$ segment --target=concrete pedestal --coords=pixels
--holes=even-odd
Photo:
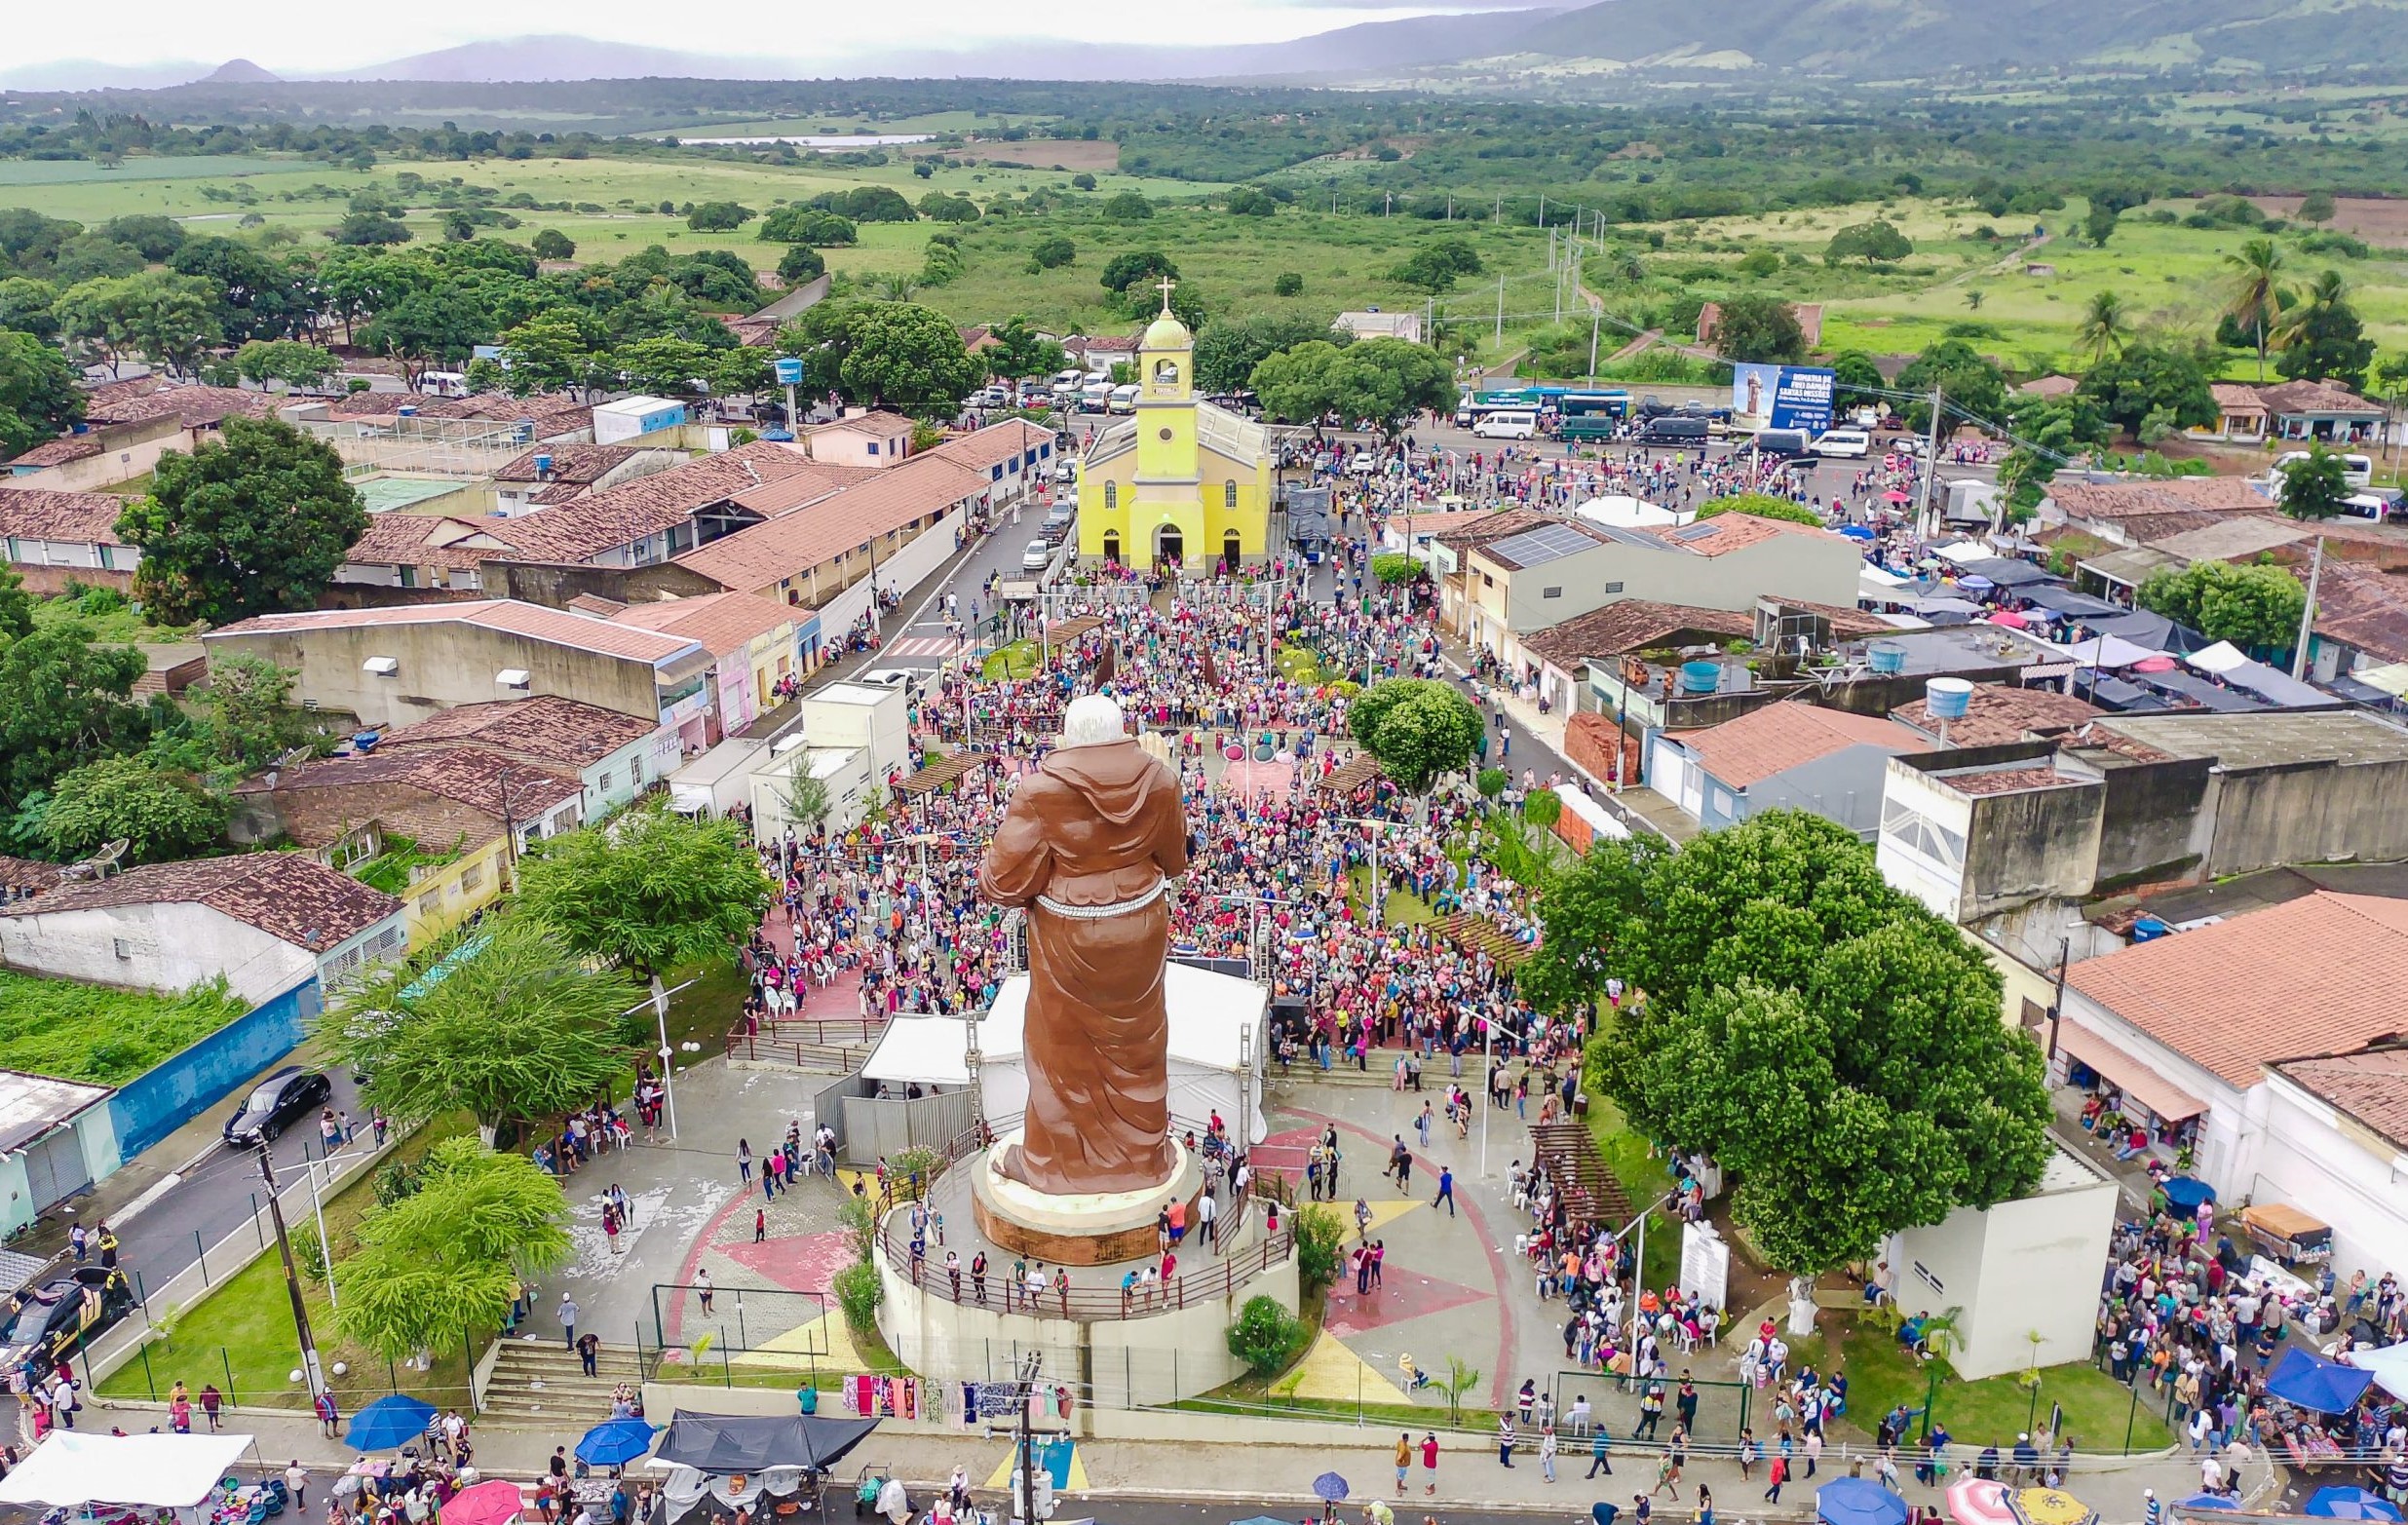
[[[1192,1152],[1173,1142],[1177,1157],[1173,1172],[1161,1185],[1137,1191],[1062,1197],[1041,1193],[1001,1173],[1000,1163],[1021,1136],[1016,1128],[969,1163],[974,1214],[980,1234],[995,1244],[1050,1265],[1095,1266],[1135,1260],[1157,1252],[1157,1219],[1166,1205],[1175,1200],[1185,1204],[1187,1224],[1195,1224],[1195,1203],[1203,1189],[1203,1169]]]

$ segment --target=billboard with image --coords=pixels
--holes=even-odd
[[[1734,364],[1732,409],[1736,416],[1763,422],[1767,428],[1797,429],[1817,435],[1829,428],[1834,416],[1835,373],[1832,369],[1747,362]]]

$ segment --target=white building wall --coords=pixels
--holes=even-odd
[[[2334,1271],[2342,1279],[2362,1269],[2372,1279],[2408,1263],[2408,1154],[2281,1076],[2271,1076],[2264,1087],[2267,1121],[2232,1185],[2255,1202],[2284,1202],[2325,1222],[2333,1228]]]
[[[1961,1207],[1936,1226],[1909,1230],[1892,1239],[1889,1254],[1897,1303],[1908,1314],[1944,1314],[1957,1309],[1959,1350],[1950,1359],[1962,1378],[1973,1379],[2045,1366],[2087,1359],[2118,1200],[2115,1184],[2077,1164],[2088,1181],[1982,1209]]]
[[[237,994],[257,1005],[316,972],[317,961],[306,952],[248,925],[193,902],[162,902],[0,918],[0,962],[27,972],[173,993],[223,974]]]

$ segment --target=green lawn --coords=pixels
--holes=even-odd
[[[174,1331],[99,1384],[104,1395],[162,1399],[179,1378],[196,1393],[205,1383],[216,1383],[235,1405],[306,1411],[309,1402],[306,1387],[287,1378],[300,1364],[299,1347],[279,1257],[271,1250],[175,1317],[164,1305],[150,1310],[154,1322],[172,1321]],[[442,1406],[468,1406],[469,1356],[465,1346],[436,1353],[432,1370],[421,1372],[399,1367],[343,1341],[335,1331],[333,1313],[324,1285],[303,1279],[308,1315],[342,1413],[399,1390]],[[328,1233],[338,1246],[346,1246],[361,1216],[374,1201],[370,1171],[323,1203]],[[416,1160],[437,1141],[468,1132],[473,1125],[464,1113],[435,1121],[397,1147],[390,1160]],[[336,1376],[338,1361],[349,1369]]]
[[[107,1086],[122,1085],[248,1012],[249,1005],[218,984],[169,996],[0,972],[0,1067]]]
[[[111,644],[156,644],[180,642],[194,638],[201,627],[174,628],[153,625],[130,605],[110,597],[107,591],[102,591],[102,597],[94,603],[98,612],[88,612],[78,600],[59,597],[37,599],[32,613],[37,628],[78,620],[91,630],[96,640]],[[98,607],[114,601],[115,607]]]
[[[2171,1434],[2162,1421],[2163,1403],[2142,1388],[2136,1408],[2133,1392],[2088,1363],[2043,1368],[2038,1389],[2028,1388],[2013,1374],[1968,1382],[1944,1377],[1937,1391],[1936,1412],[1959,1445],[1977,1450],[1994,1442],[2005,1452],[2018,1435],[2047,1422],[2053,1404],[2063,1407],[2065,1431],[2083,1453],[2151,1452],[2171,1443]],[[1861,1321],[1844,1341],[1845,1368],[1850,1380],[1850,1417],[1869,1430],[1884,1412],[1903,1402],[1920,1411],[1925,1401],[1929,1371],[1887,1333]]]

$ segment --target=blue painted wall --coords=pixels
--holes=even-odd
[[[315,973],[301,983],[267,1001],[243,1017],[173,1055],[120,1089],[109,1104],[121,1156],[130,1160],[204,1111],[228,1097],[237,1087],[296,1048],[323,1006],[323,995]]]

